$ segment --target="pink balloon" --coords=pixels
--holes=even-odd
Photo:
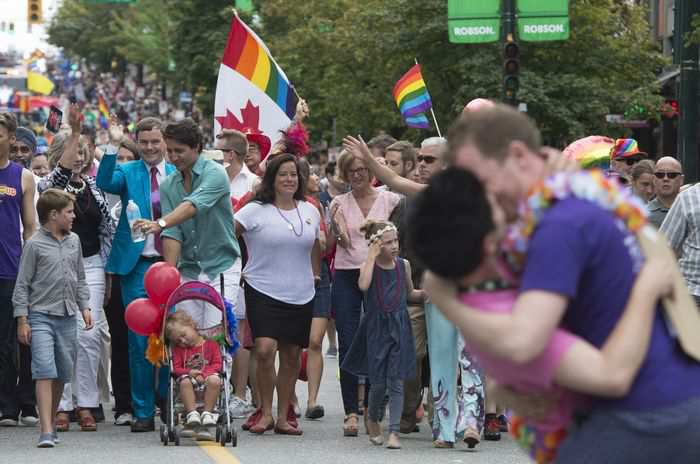
[[[139,335],[145,336],[160,333],[165,312],[166,311],[147,298],[140,298],[131,302],[127,307],[124,315],[127,326],[134,332]]]
[[[144,286],[147,294],[152,301],[157,305],[162,305],[166,304],[169,297],[177,288],[180,284],[181,279],[179,271],[173,266],[165,262],[161,262],[151,265],[145,274],[144,279]]]

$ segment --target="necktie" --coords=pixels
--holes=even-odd
[[[159,186],[157,178],[158,169],[155,166],[150,168],[151,197],[152,215],[152,219],[156,221],[161,218],[161,207],[159,190]],[[158,253],[162,255],[162,245],[160,235],[154,235],[154,241],[155,247]]]

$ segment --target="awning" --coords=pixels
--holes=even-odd
[[[656,79],[656,84],[661,85],[665,84],[668,81],[680,75],[680,69],[675,69],[673,70],[664,72],[660,75],[659,75],[657,81]]]

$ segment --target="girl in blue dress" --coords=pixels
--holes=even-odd
[[[416,354],[406,301],[421,303],[424,299],[423,291],[413,288],[410,263],[398,257],[399,245],[396,226],[389,221],[367,221],[361,229],[369,243],[368,258],[360,270],[359,287],[364,293],[364,315],[357,333],[341,368],[356,375],[370,377],[368,432],[372,443],[379,446],[384,443],[380,422],[386,404],[385,397],[388,389],[389,401],[389,434],[386,446],[391,449],[400,449],[399,436],[400,421],[403,405],[403,383],[416,375]]]

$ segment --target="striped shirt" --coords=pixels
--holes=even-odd
[[[680,193],[673,204],[662,224],[660,230],[666,237],[679,258],[679,267],[691,293],[696,296],[700,296],[700,185],[696,185]]]

